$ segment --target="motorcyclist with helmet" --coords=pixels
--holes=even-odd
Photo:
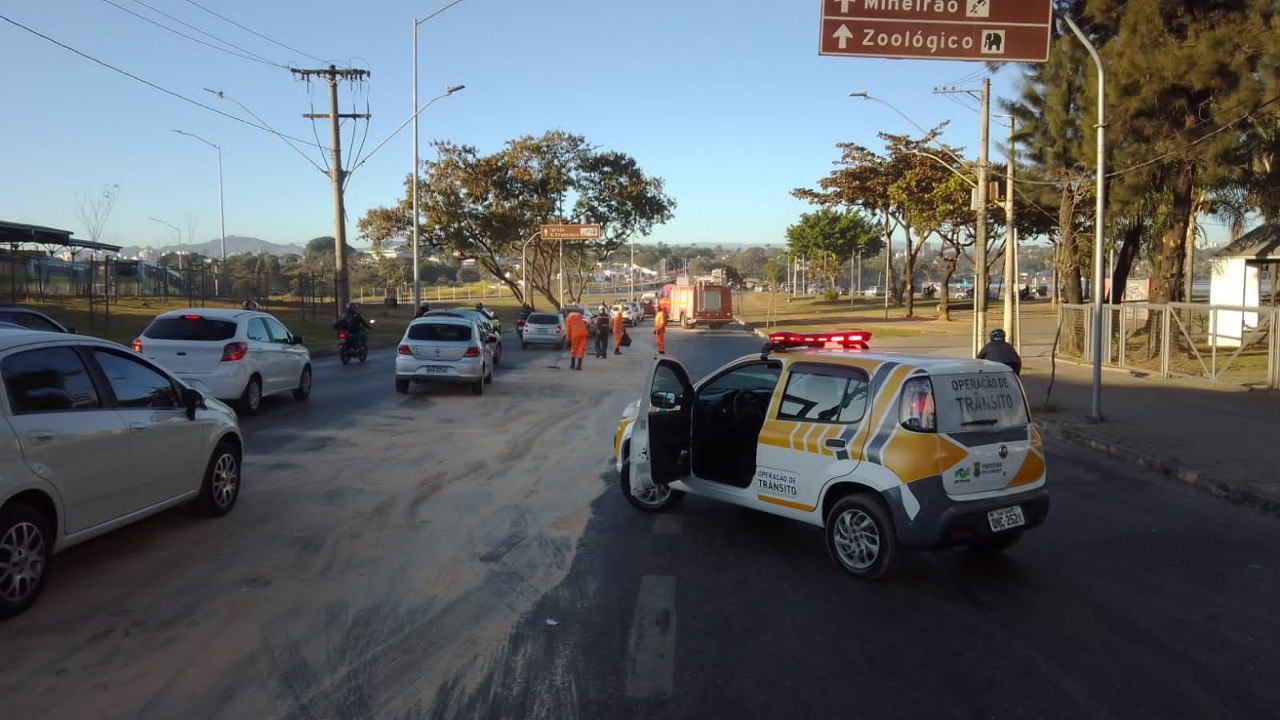
[[[333,326],[335,330],[347,333],[348,339],[354,343],[357,348],[367,351],[367,330],[372,325],[359,314],[357,303],[349,302],[346,306],[344,314],[336,320]]]
[[[989,334],[990,341],[977,354],[977,359],[984,359],[1002,363],[1010,367],[1019,376],[1022,364],[1020,356],[1014,347],[1006,341],[1006,332],[1002,329],[998,328],[992,330]]]

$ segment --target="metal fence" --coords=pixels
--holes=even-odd
[[[1185,303],[1163,304],[1125,303],[1103,306],[1102,357],[1104,365],[1158,374],[1162,377],[1190,377],[1217,383],[1241,385],[1279,390],[1280,381],[1280,307],[1221,306]],[[1064,304],[1060,306],[1057,341],[1059,357],[1089,364],[1093,359],[1093,306]]]

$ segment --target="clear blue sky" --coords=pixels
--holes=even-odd
[[[976,151],[979,119],[972,103],[932,93],[934,87],[961,82],[975,88],[985,72],[981,64],[818,56],[819,1],[749,0],[733,3],[650,0],[629,3],[580,0],[465,0],[419,28],[420,98],[423,102],[456,83],[467,89],[435,104],[420,117],[423,155],[433,139],[447,139],[494,152],[506,140],[559,127],[636,158],[647,173],[661,177],[678,205],[673,222],[659,227],[643,242],[780,244],[787,226],[812,208],[789,197],[790,188],[813,185],[830,170],[840,140],[876,146],[875,131],[911,131],[911,127],[884,106],[846,97],[857,89],[891,101],[924,127],[952,119],[944,140]],[[119,182],[121,196],[102,238],[118,244],[172,244],[174,231],[147,218],[165,219],[201,241],[219,236],[215,151],[170,129],[194,132],[223,147],[227,233],[295,243],[334,232],[329,180],[279,139],[140,84],[2,21],[0,43],[6,63],[6,112],[0,115],[6,169],[0,176],[0,218],[86,232],[75,214],[77,194]],[[343,112],[371,112],[366,153],[411,113],[411,23],[448,3],[200,0],[200,4],[300,52],[282,48],[210,15],[188,0],[143,0],[146,4],[283,66],[316,67],[321,64],[304,54],[373,71],[363,87],[341,86]],[[225,54],[164,31],[101,0],[22,0],[5,4],[0,13],[107,63],[225,112],[244,115],[236,106],[202,91],[206,86],[230,94],[282,133],[313,141],[312,124],[301,113],[328,111],[324,84],[297,82],[287,70]],[[406,129],[354,173],[347,192],[349,238],[365,210],[396,200],[412,163],[411,134]],[[210,38],[156,14],[136,0],[110,1],[212,43]],[[993,94],[1010,96],[1018,68],[1010,66],[993,76]],[[327,122],[315,124],[322,144],[328,145]],[[993,129],[992,156],[998,157],[1001,132]],[[351,127],[343,131],[344,152],[351,152]],[[321,151],[303,147],[319,163]]]

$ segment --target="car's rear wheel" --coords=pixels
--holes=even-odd
[[[17,503],[0,511],[0,618],[7,618],[23,612],[33,604],[41,593],[48,575],[50,557],[53,541],[49,520],[42,513],[27,505]]]
[[[216,446],[208,464],[197,503],[197,508],[202,515],[213,517],[224,515],[231,510],[237,500],[241,482],[241,453],[235,444],[228,440],[223,440]]]
[[[261,409],[262,399],[262,386],[261,379],[256,375],[252,375],[243,392],[238,404],[238,408],[244,415],[251,415],[256,413]]]
[[[473,395],[479,396],[483,394],[484,388],[483,389],[484,381],[482,380],[477,380],[470,383],[471,391]]]
[[[292,392],[296,401],[304,401],[309,397],[312,387],[312,371],[309,365],[302,370],[298,386]]]
[[[395,379],[395,388],[396,392],[401,393],[407,393],[409,388],[410,382],[407,380]]]
[[[666,485],[658,485],[637,495],[633,493],[630,482],[630,462],[628,458],[619,475],[622,494],[632,506],[644,512],[655,513],[666,511],[676,506],[684,498],[684,493],[673,489]]]
[[[857,578],[868,580],[878,580],[887,576],[895,565],[898,549],[897,539],[889,513],[879,498],[868,494],[854,494],[838,501],[827,516],[825,531],[827,546],[833,560],[847,572]]]

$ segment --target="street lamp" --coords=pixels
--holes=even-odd
[[[412,26],[412,58],[413,70],[412,74],[413,142],[413,162],[411,175],[412,199],[413,304],[416,308],[421,302],[421,289],[419,259],[419,209],[418,188],[419,142],[418,116],[421,112],[418,106],[418,30],[419,26],[461,2],[461,0],[454,1],[423,18],[414,20]],[[461,84],[447,89],[444,97],[464,88]],[[435,98],[427,106],[439,98]]]
[[[527,260],[526,251],[528,243],[541,236],[540,230],[533,234],[522,243],[522,261],[521,265],[522,277],[522,295],[525,304],[528,304],[529,296],[529,291],[527,279]]]
[[[220,146],[209,141],[199,135],[174,128],[172,132],[194,138],[216,150],[218,161],[218,179],[220,214],[221,244],[220,249],[221,259],[225,264],[226,256],[225,211],[222,160],[222,155]]]
[[[181,269],[182,246],[181,234],[178,227],[166,221],[154,217],[150,217],[149,219],[156,222],[167,226],[174,230],[177,235],[178,250],[177,252],[180,262],[180,267]]]

